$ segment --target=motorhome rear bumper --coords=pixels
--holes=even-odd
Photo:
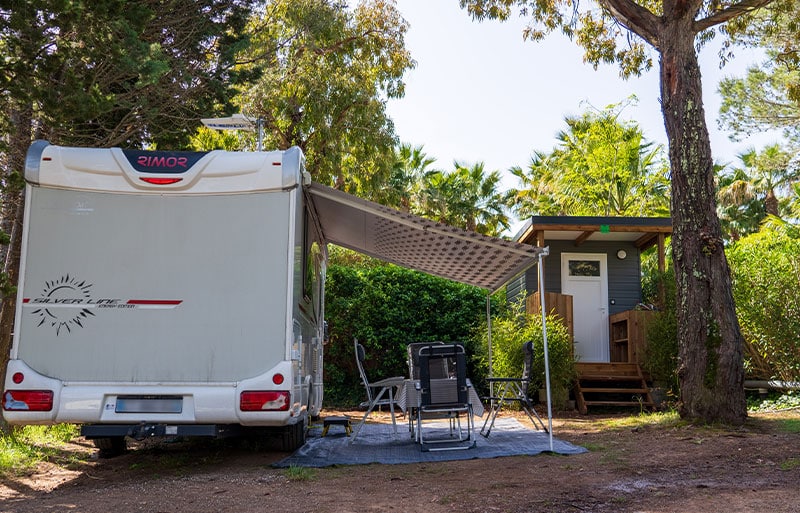
[[[88,439],[129,436],[134,439],[139,440],[154,437],[175,436],[208,437],[221,438],[240,435],[242,431],[241,425],[214,425],[192,424],[188,425],[139,423],[140,424],[91,424],[81,426],[81,435]]]

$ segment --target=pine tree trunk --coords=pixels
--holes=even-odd
[[[679,346],[679,372],[681,395],[680,413],[683,418],[695,421],[741,424],[746,419],[746,404],[743,386],[743,340],[735,313],[728,262],[725,255],[716,205],[712,154],[703,106],[700,70],[695,49],[691,15],[665,28],[660,38],[662,107],[669,144],[672,185],[673,251],[677,285],[677,315]],[[665,19],[677,20],[672,15]]]
[[[10,138],[8,169],[2,170],[4,175],[3,180],[6,185],[2,195],[2,228],[10,237],[10,243],[2,249],[2,270],[10,285],[16,286],[18,280],[24,206],[24,190],[13,184],[9,177],[14,171],[24,175],[24,166],[26,153],[31,141],[32,108],[22,108],[9,113],[14,129]],[[0,300],[0,389],[5,387],[5,374],[11,347],[15,316],[16,294],[4,294]],[[7,432],[7,426],[0,416],[0,432]]]

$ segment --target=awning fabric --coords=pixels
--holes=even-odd
[[[493,292],[499,289],[515,276],[535,264],[541,248],[486,236],[435,222],[374,203],[320,184],[312,183],[307,189],[319,218],[323,235],[328,242],[386,261],[433,275],[476,286]]]

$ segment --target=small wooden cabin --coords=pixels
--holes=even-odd
[[[549,255],[544,260],[544,285],[546,306],[549,311],[559,313],[565,320],[573,339],[575,356],[578,362],[579,379],[575,391],[579,409],[585,412],[587,404],[615,404],[623,401],[592,401],[586,397],[600,394],[588,390],[617,390],[619,382],[628,381],[635,385],[616,395],[646,395],[646,402],[650,402],[640,365],[644,357],[646,324],[653,313],[642,309],[641,252],[656,246],[659,269],[665,269],[665,241],[672,231],[671,218],[660,218],[536,216],[529,219],[517,235],[515,241],[549,248]],[[539,311],[538,288],[538,269],[532,268],[508,285],[507,294],[510,299],[527,298],[528,311]]]

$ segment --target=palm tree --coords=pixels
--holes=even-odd
[[[456,174],[464,185],[464,193],[459,204],[459,213],[465,221],[465,227],[470,230],[489,235],[497,235],[510,227],[509,219],[505,211],[505,204],[503,196],[498,190],[501,178],[499,171],[493,171],[487,174],[484,163],[480,162],[468,167],[455,162]]]
[[[777,144],[765,147],[760,153],[752,148],[738,155],[741,165],[720,176],[718,187],[718,208],[724,222],[733,222],[730,235],[734,240],[739,236],[757,231],[759,225],[766,215],[781,217],[788,213],[788,199],[792,193],[792,187],[800,181],[800,167],[792,164],[791,160],[792,154]]]
[[[717,208],[722,230],[727,240],[735,241],[745,235],[757,232],[760,224],[766,215],[763,202],[753,198],[749,191],[749,185],[748,177],[742,169],[735,169],[728,173],[720,174],[722,166],[718,166],[717,174],[718,202]]]
[[[394,158],[388,179],[385,184],[376,191],[375,200],[385,205],[399,209],[405,212],[411,212],[412,204],[416,203],[422,178],[436,159],[427,156],[423,150],[423,146],[412,147],[409,143],[404,143],[395,149]]]
[[[505,208],[505,199],[502,193],[498,190],[501,176],[498,171],[486,172],[484,162],[477,163],[469,167],[454,161],[454,170],[450,172],[432,171],[424,176],[417,213],[427,218],[487,235],[498,235],[511,226]]]
[[[636,124],[620,122],[613,106],[599,113],[589,111],[578,117],[565,117],[567,128],[557,134],[558,145],[549,153],[536,152],[526,170],[512,167],[511,172],[521,180],[522,189],[511,191],[509,196],[512,205],[520,216],[537,215],[666,215],[669,211],[669,184],[663,148],[645,140],[640,128]]]
[[[568,198],[559,194],[558,185],[559,167],[551,162],[553,159],[551,155],[536,151],[531,158],[531,162],[526,170],[519,166],[512,167],[509,171],[520,180],[521,188],[509,190],[507,202],[509,206],[516,209],[517,215],[523,218],[535,215],[565,215],[573,210],[573,198]]]

